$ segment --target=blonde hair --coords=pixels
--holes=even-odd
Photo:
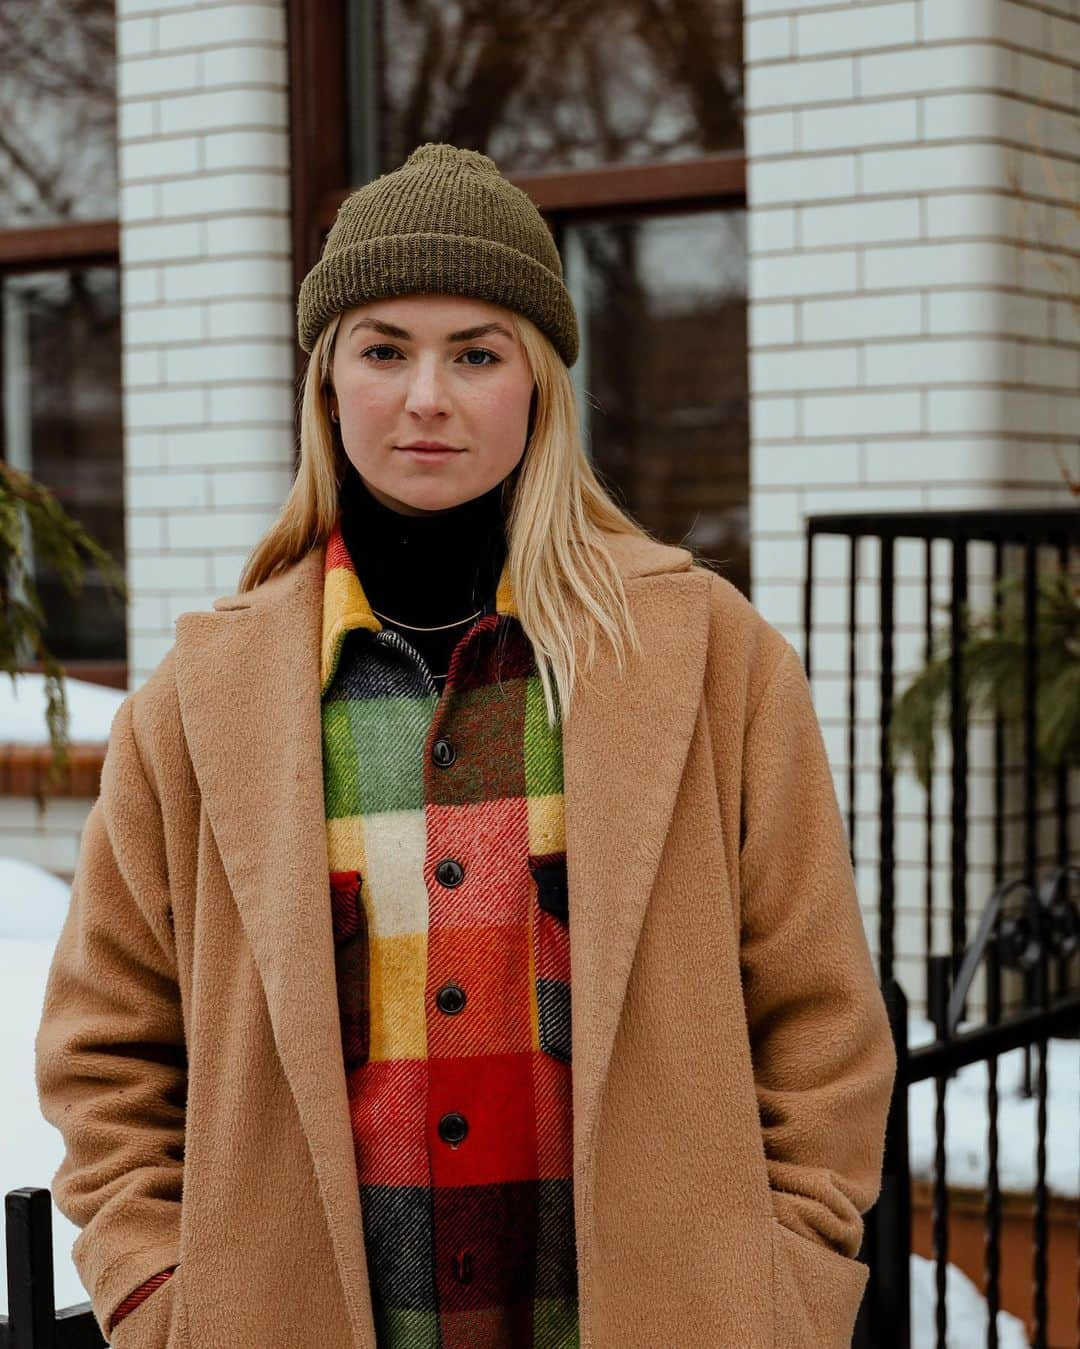
[[[506,311],[535,382],[536,420],[520,463],[503,484],[509,578],[519,621],[533,648],[550,726],[569,709],[575,682],[593,660],[597,631],[611,640],[620,673],[627,649],[641,650],[618,569],[602,532],[654,538],[611,499],[588,461],[581,439],[576,395],[568,370],[548,338],[528,319],[514,311]],[[292,565],[329,537],[338,515],[338,495],[348,462],[331,420],[324,390],[331,388],[334,344],[341,319],[340,312],[327,323],[313,345],[301,391],[300,460],[295,480],[277,518],[246,561],[238,588],[242,594]],[[587,639],[583,662],[572,632],[576,622],[583,620]],[[558,715],[551,681],[557,691]]]

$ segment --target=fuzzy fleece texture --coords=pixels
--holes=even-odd
[[[609,536],[643,646],[620,674],[606,642],[577,690],[562,733],[572,987],[573,1169],[581,1347],[737,1346],[741,1349],[841,1349],[849,1344],[869,1271],[856,1259],[865,1213],[878,1196],[895,1052],[858,905],[846,836],[806,676],[795,649],[728,581],[693,563],[689,551],[629,536]],[[40,1107],[67,1146],[51,1190],[59,1209],[81,1229],[71,1252],[102,1329],[132,1289],[172,1265],[177,1270],[115,1328],[117,1349],[377,1349],[342,1055],[322,778],[319,684],[324,546],[256,589],[179,618],[175,646],[116,713],[98,797],[85,825],[69,913],[54,951],[35,1048]]]

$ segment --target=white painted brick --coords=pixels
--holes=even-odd
[[[206,325],[206,337],[213,339],[257,337],[287,333],[291,342],[295,318],[295,307],[291,301],[253,299],[209,303],[203,307]]]
[[[286,40],[285,9],[284,4],[238,4],[230,5],[199,6],[195,12],[161,16],[159,20],[159,45],[163,48],[184,48],[190,46],[221,46],[260,42],[284,44]]]
[[[795,230],[796,213],[794,208],[788,207],[771,208],[761,207],[749,212],[747,218],[747,247],[750,254],[792,250],[796,247]]]
[[[1047,51],[1056,56],[1075,65],[1080,65],[1080,19],[1051,13],[1048,17],[1048,40]],[[1068,9],[1072,0],[1066,0],[1061,8]]]
[[[156,19],[152,17],[128,17],[120,16],[116,26],[116,51],[118,67],[131,58],[153,52],[156,48]]]
[[[775,439],[788,439],[796,435],[796,400],[788,397],[764,396],[759,395],[751,399],[750,414],[752,444]]]
[[[234,552],[222,551],[212,557],[212,573],[215,596],[235,594],[241,572],[252,550],[248,549]],[[267,518],[266,527],[272,522]]]
[[[744,123],[747,154],[755,159],[768,155],[788,154],[796,150],[795,114],[789,110],[775,112],[764,112],[747,116]]]
[[[145,386],[156,386],[161,382],[160,357],[158,351],[125,351],[122,356],[122,380],[127,387]]]
[[[921,231],[918,200],[909,196],[898,200],[858,201],[836,204],[804,206],[799,211],[801,245],[805,248],[833,247],[844,244],[857,245],[875,242],[894,242],[919,239]]]
[[[802,12],[819,9],[835,8],[836,0],[744,0],[744,14],[748,18],[780,12]]]
[[[857,511],[868,509],[866,486],[855,482],[824,489],[810,487],[803,493],[804,507],[808,515]],[[894,487],[878,486],[874,488],[872,509],[890,511],[917,510],[923,505],[922,488],[906,482],[901,486]]]
[[[1073,71],[1069,67],[1022,52],[1014,52],[1015,81],[1014,91],[1037,102],[1056,103],[1066,107],[1070,106],[1073,96]]]
[[[793,485],[850,483],[856,481],[858,472],[858,447],[854,444],[784,444],[780,443],[761,448],[751,457],[751,480],[754,488],[776,485]]]
[[[994,145],[965,143],[867,151],[861,158],[861,190],[867,194],[920,192],[938,189],[953,190],[964,188],[1004,188],[1008,186],[1005,163],[999,147]]]
[[[124,186],[119,194],[120,218],[126,223],[134,221],[151,219],[156,216],[157,207],[155,190],[153,185]]]
[[[207,250],[210,256],[252,254],[276,254],[291,258],[290,220],[287,215],[273,216],[250,214],[209,219],[206,223]]]
[[[165,383],[169,385],[200,384],[209,387],[241,381],[271,379],[287,380],[291,378],[293,367],[293,344],[287,339],[226,343],[200,343],[186,347],[176,346],[165,350]]]
[[[264,463],[269,455],[277,455],[283,463],[291,461],[292,420],[290,414],[280,419],[278,427],[271,429],[270,419],[264,417],[258,425],[246,425],[235,428],[205,426],[189,430],[171,428],[165,436],[165,460],[171,469],[199,466],[210,467]]]
[[[934,47],[923,44],[911,49],[861,55],[854,58],[856,87],[860,98],[877,97],[891,94],[912,95],[923,92],[979,88],[1009,90],[1011,86],[1011,53],[1002,47],[979,41]],[[933,7],[923,5],[924,14]],[[836,97],[841,98],[849,96],[840,92]]]
[[[973,479],[997,477],[1001,473],[1002,448],[991,442],[967,441],[952,441],[928,437],[899,443],[892,441],[867,446],[862,461],[862,474],[867,484],[893,483],[899,480],[926,483],[966,483]],[[921,574],[921,556],[918,560]]]
[[[752,164],[748,174],[748,197],[755,207],[772,203],[800,203],[804,201],[853,197],[856,190],[855,157],[849,154],[776,159]]]
[[[246,297],[253,294],[286,296],[291,294],[291,266],[286,260],[238,259],[217,259],[173,265],[164,271],[165,297],[167,301],[229,297]]]
[[[820,151],[842,149],[861,149],[878,144],[915,141],[918,137],[918,105],[914,98],[903,99],[871,100],[831,107],[805,109],[798,114],[798,140],[800,151]]]
[[[905,434],[921,429],[920,395],[916,392],[874,392],[852,391],[843,394],[809,395],[804,396],[802,411],[804,434],[809,437],[856,436],[878,434]]]
[[[293,483],[293,473],[287,465],[277,464],[237,470],[223,468],[209,476],[211,503],[212,508],[240,506],[281,506]]]
[[[213,216],[241,211],[272,212],[288,209],[288,177],[282,173],[253,171],[229,173],[208,173],[184,180],[163,182],[160,189],[162,214],[166,216]]]
[[[286,48],[261,44],[249,46],[233,45],[220,49],[209,49],[202,53],[203,85],[209,89],[232,88],[240,86],[262,85],[285,89],[288,83],[288,59]]]
[[[987,382],[1003,378],[1006,358],[1001,341],[993,339],[968,337],[962,340],[944,340],[904,342],[876,342],[866,346],[863,353],[865,380],[868,385],[909,384],[933,385],[966,382]]]
[[[917,294],[889,296],[857,297],[832,300],[807,300],[801,303],[801,333],[805,342],[833,342],[867,338],[912,335],[921,331],[922,300]]]
[[[205,545],[212,534],[213,547],[227,550],[254,545],[273,519],[267,508],[256,509],[228,509],[219,507],[212,512],[173,510],[167,518],[167,533],[170,547],[176,549],[197,549]]]
[[[124,153],[126,142],[152,137],[156,134],[156,117],[157,105],[152,100],[134,102],[120,101],[117,105],[117,136],[119,153]]]
[[[259,127],[265,125],[281,125],[287,117],[287,94],[283,91],[270,88],[247,88],[207,91],[172,97],[160,105],[161,133],[165,135],[206,130],[218,130],[234,126]]]
[[[126,310],[124,322],[124,344],[131,347],[144,345],[158,347],[165,344],[195,341],[208,336],[206,312],[209,307],[198,304],[181,304],[167,305],[158,304],[144,307],[131,306]]]
[[[795,304],[758,302],[750,306],[748,312],[748,335],[750,349],[793,343],[796,339]]]
[[[127,222],[121,237],[121,264],[165,261],[206,256],[202,225],[198,221],[171,224]]]
[[[130,508],[168,510],[207,506],[209,502],[209,479],[207,474],[199,472],[184,473],[172,471],[164,472],[159,470],[147,473],[137,472],[127,474],[125,480],[126,503]]]
[[[1009,199],[999,194],[974,191],[970,192],[929,194],[925,198],[927,233],[930,238],[944,240],[953,237],[999,237],[1008,230],[1004,219]]]
[[[992,286],[999,283],[1004,274],[1010,251],[1004,244],[974,242],[933,244],[907,247],[869,247],[863,252],[864,284],[867,290],[980,284]]]
[[[210,132],[203,137],[205,168],[210,171],[237,168],[245,169],[270,168],[287,172],[289,168],[289,140],[287,130],[259,130]]]
[[[172,94],[188,92],[201,84],[198,54],[190,53],[155,55],[118,62],[117,69],[118,97],[122,100],[152,97],[158,98]]]
[[[195,26],[199,20],[198,8],[205,10],[212,8],[211,2],[195,6],[192,0],[118,0],[116,8],[119,17],[124,18],[131,16],[152,13],[156,14],[171,11],[186,11],[190,21]]]
[[[811,293],[848,292],[855,290],[856,276],[856,259],[851,251],[814,253],[811,266],[805,255],[769,257],[751,271],[751,285],[754,298],[783,298]]]
[[[907,45],[916,42],[915,4],[910,0],[901,3],[851,6],[819,14],[800,15],[796,19],[796,48],[800,57],[872,50],[878,48]]]
[[[175,634],[166,635],[144,634],[135,634],[132,644],[135,657],[135,669],[137,682],[142,683],[156,670],[175,643]]]
[[[287,383],[236,386],[224,389],[208,388],[209,421],[215,425],[226,426],[231,424],[246,423],[255,426],[277,423],[291,426],[294,392],[291,380]]]
[[[202,589],[189,591],[180,591],[161,597],[164,604],[168,623],[171,627],[175,627],[176,621],[182,614],[190,612],[204,612],[212,609],[213,601],[217,596],[212,585]]]
[[[202,392],[188,390],[168,391],[159,389],[152,391],[132,391],[125,399],[125,423],[133,429],[147,429],[197,423],[205,419]]]
[[[210,574],[210,556],[204,553],[194,554],[162,552],[144,556],[135,553],[128,558],[128,580],[133,591],[137,589],[167,592],[182,589],[196,589],[206,585]]]
[[[159,302],[162,296],[163,280],[161,268],[155,265],[138,267],[128,266],[121,269],[121,293],[124,306],[150,304]]]
[[[759,62],[786,58],[793,55],[793,22],[787,15],[758,18],[747,15],[744,22],[744,59],[746,66]]]
[[[932,4],[924,5],[922,9],[922,40],[927,43],[962,40],[966,38],[989,39],[997,35],[994,13],[995,6],[999,8],[1004,0],[935,0]]]
[[[750,362],[750,381],[753,391],[772,392],[811,390],[832,387],[849,387],[858,382],[858,366],[857,353],[855,347],[837,347],[819,348],[803,345],[788,351],[752,352]]]
[[[1004,405],[1016,395],[1012,391],[1006,396],[1005,390],[990,388],[968,388],[953,390],[930,390],[927,395],[928,430],[932,435],[945,432],[967,434],[996,430],[1002,425]]]
[[[158,594],[141,594],[132,597],[128,607],[128,623],[131,628],[143,633],[164,631],[168,630],[169,622],[163,597]]]
[[[745,75],[747,104],[756,111],[777,107],[799,107],[816,103],[828,103],[855,97],[854,64],[850,58],[808,61],[798,60],[748,68]]]
[[[126,531],[126,546],[128,550],[138,550],[145,551],[162,549],[165,543],[164,524],[164,516],[160,514],[134,512],[127,508],[125,517]]]
[[[129,468],[158,468],[164,464],[164,440],[162,434],[157,431],[140,432],[127,425],[125,429],[125,449],[124,454],[125,466]]]
[[[200,143],[197,137],[178,136],[166,139],[158,137],[121,145],[119,151],[120,172],[121,180],[125,183],[169,180],[200,172]]]
[[[1024,383],[1071,392],[1080,387],[1080,350],[1037,343],[1025,343],[1020,346],[1021,361],[1020,377]]]

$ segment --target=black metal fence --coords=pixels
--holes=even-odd
[[[983,1294],[987,1317],[985,1339],[967,1341],[997,1349],[1001,1275],[1001,1211],[998,1056],[1019,1047],[1025,1054],[1024,1091],[1036,1101],[1035,1171],[1031,1199],[1030,1298],[1029,1325],[1034,1349],[1080,1344],[1080,1289],[1075,1278],[1057,1291],[1067,1339],[1049,1338],[1047,1186],[1047,1039],[1080,1035],[1080,872],[1070,857],[1069,769],[1064,761],[1048,776],[1039,756],[1040,656],[1055,638],[1049,606],[1041,598],[1046,577],[1071,578],[1080,537],[1080,511],[1059,509],[821,515],[808,519],[804,620],[805,667],[813,672],[816,540],[832,535],[846,548],[846,631],[840,631],[846,665],[848,828],[853,864],[876,856],[878,892],[877,961],[897,1048],[898,1070],[888,1125],[881,1197],[868,1216],[861,1253],[872,1272],[855,1334],[858,1349],[910,1349],[910,1278],[913,1220],[908,1108],[910,1087],[928,1078],[936,1081],[932,1215],[936,1345],[946,1346],[946,1270],[949,1259],[950,1192],[946,1170],[946,1084],[966,1064],[987,1063]],[[948,703],[948,854],[935,857],[934,758],[928,759],[924,819],[922,949],[926,1011],[936,1033],[932,1043],[908,1047],[908,1000],[896,967],[912,970],[915,960],[897,944],[897,762],[892,743],[897,633],[911,633],[911,598],[902,613],[898,595],[898,551],[912,540],[921,551],[923,651],[928,663],[939,662],[937,694]],[[976,629],[970,592],[973,550],[989,550],[992,608],[984,630],[997,636],[996,659],[1013,662],[1015,725],[1007,727],[1002,703],[995,700],[990,761],[975,766],[969,753],[972,636]],[[858,592],[867,540],[876,541],[878,568],[868,582],[876,593],[877,677],[876,839],[864,848],[858,825]],[[975,874],[970,862],[969,786],[975,769],[989,773],[993,797],[989,822],[991,881],[973,938],[968,938],[968,896]],[[945,953],[934,951],[933,881],[944,872],[949,880],[949,943]],[[977,974],[984,975],[984,1013],[979,1026],[958,1030]],[[934,630],[934,589],[944,580],[948,588],[946,642]],[[1004,614],[1007,577],[1020,601],[1020,623]],[[1008,762],[1006,730],[1019,744],[1019,763]],[[1018,788],[1016,809],[1006,807],[1009,774]],[[1018,841],[1019,864],[1008,855]],[[1075,629],[1061,640],[1078,641]]]
[[[55,1307],[52,1256],[51,1192],[47,1189],[34,1187],[9,1191],[5,1197],[6,1257],[9,1312],[7,1316],[0,1315],[0,1349],[102,1349],[106,1344],[88,1301],[57,1311]]]

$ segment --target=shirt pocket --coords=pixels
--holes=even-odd
[[[571,1061],[571,992],[569,902],[565,851],[541,856],[530,855],[529,866],[535,885],[532,937],[538,1021],[539,1049],[568,1065]]]
[[[346,1075],[368,1060],[370,1047],[370,954],[368,925],[362,898],[362,876],[357,870],[330,873],[330,882],[335,958],[335,968],[343,1059]]]

